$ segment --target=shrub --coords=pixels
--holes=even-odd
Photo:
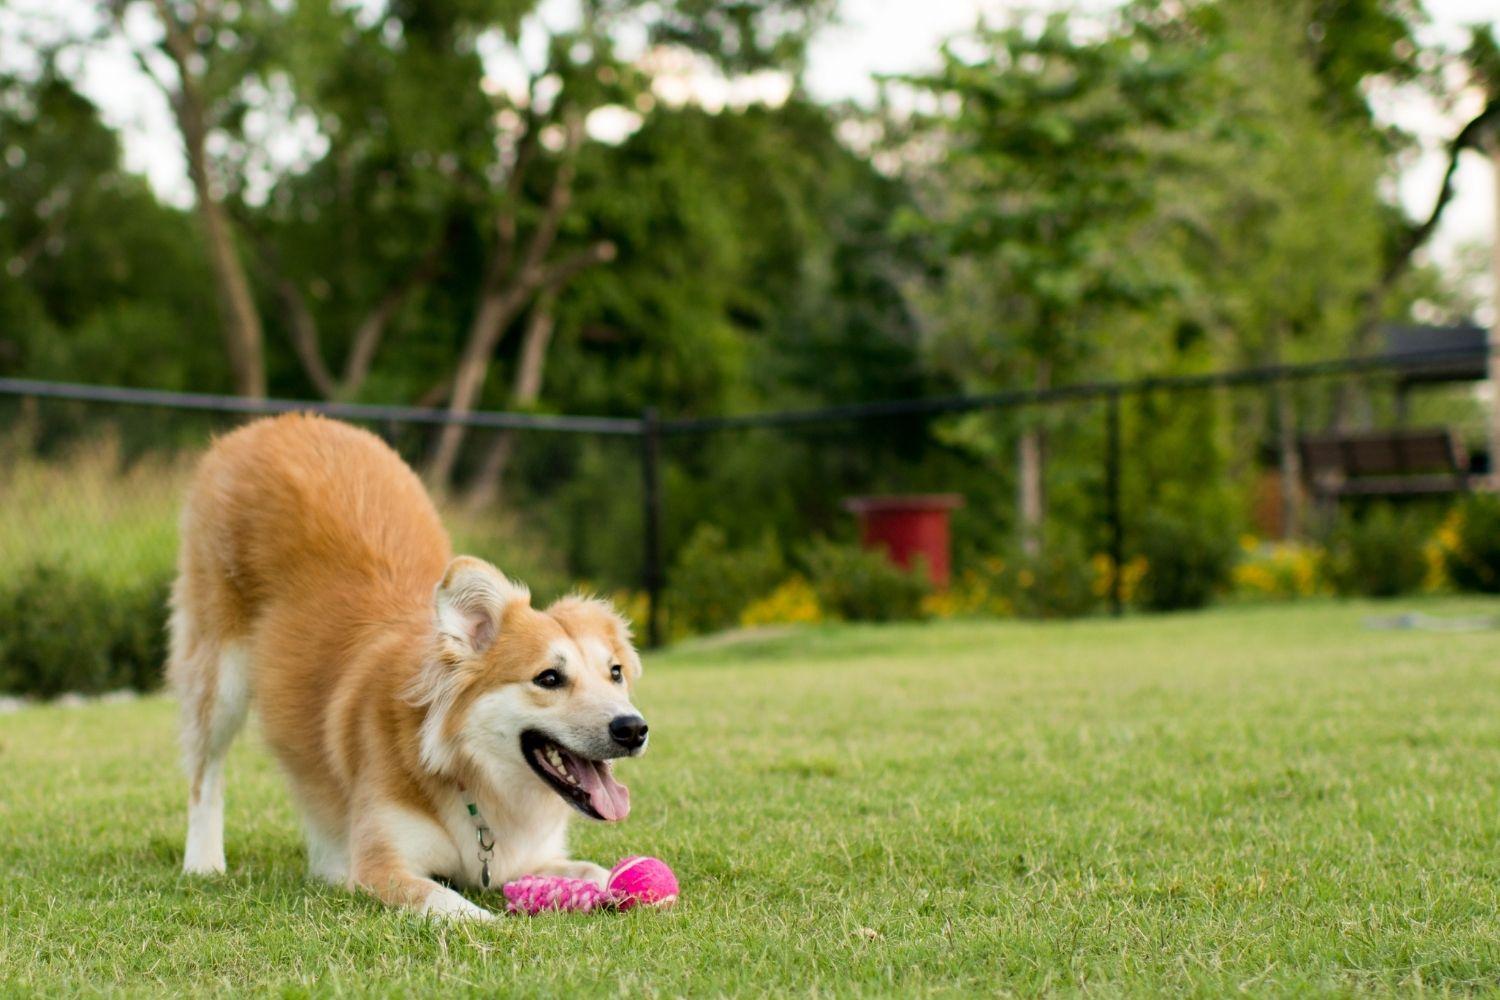
[[[1311,596],[1320,590],[1319,565],[1322,557],[1319,549],[1296,542],[1263,542],[1248,534],[1239,542],[1243,554],[1231,573],[1236,593],[1248,596],[1283,599]]]
[[[923,616],[923,601],[932,589],[925,573],[906,571],[895,565],[882,553],[820,539],[804,548],[800,554],[810,584],[822,609],[830,615],[844,619],[882,621],[919,618]]]
[[[1343,515],[1329,536],[1324,564],[1325,575],[1337,594],[1363,596],[1394,596],[1420,590],[1428,574],[1427,560],[1424,553],[1425,531],[1409,517],[1402,517],[1387,503],[1368,508],[1361,516]]]
[[[1500,494],[1475,494],[1462,501],[1458,506],[1454,524],[1450,528],[1452,536],[1445,548],[1448,577],[1458,589],[1490,593],[1500,593]]]
[[[36,563],[6,578],[0,586],[0,690],[45,698],[67,692],[94,693],[121,688],[150,689],[159,683],[164,658],[167,586],[165,579],[128,583],[108,583],[91,574],[52,563]]]
[[[1233,537],[1224,529],[1222,520],[1157,512],[1146,518],[1140,530],[1138,548],[1146,566],[1135,595],[1142,607],[1154,611],[1165,611],[1202,608],[1229,583],[1234,563],[1235,545]]]
[[[964,569],[955,576],[946,590],[934,590],[922,601],[923,616],[946,619],[964,616],[1013,615],[1014,610],[1006,584],[1006,562],[998,557],[987,557]]]
[[[1144,557],[1137,555],[1124,561],[1121,568],[1120,587],[1122,604],[1134,604],[1142,581],[1149,567]],[[1093,586],[1096,597],[1103,602],[1110,597],[1113,583],[1114,560],[1107,553],[1096,553],[1089,559],[1094,581]]]
[[[1062,618],[1083,616],[1095,610],[1101,604],[1094,564],[1076,540],[1065,538],[1049,538],[1041,553],[1036,557],[1018,556],[1010,561],[1004,584],[1009,593],[1010,603],[1018,615],[1035,618]]]
[[[698,527],[680,551],[669,579],[665,601],[673,633],[688,634],[718,630],[736,625],[743,611],[751,602],[768,594],[786,575],[785,558],[774,536],[768,531],[757,545],[731,549],[723,530],[704,523]]]
[[[764,597],[750,603],[741,614],[741,624],[748,627],[779,624],[810,624],[822,621],[823,613],[816,594],[806,579],[799,575],[793,575]]]

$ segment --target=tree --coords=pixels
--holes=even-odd
[[[1332,117],[1325,109],[1315,62],[1293,43],[1307,30],[1297,9],[1280,10],[1246,2],[1224,10],[1224,92],[1219,99],[1236,124],[1221,143],[1205,148],[1205,171],[1217,181],[1188,191],[1204,212],[1205,251],[1195,257],[1202,317],[1228,365],[1276,364],[1347,354],[1365,291],[1377,280],[1387,213],[1379,197],[1379,182],[1385,166],[1383,146],[1362,122]],[[1273,389],[1270,422],[1279,466],[1284,531],[1295,537],[1301,530],[1300,420],[1292,386],[1279,382]]]
[[[35,378],[181,388],[216,384],[222,377],[222,354],[214,338],[210,281],[191,217],[159,203],[144,180],[123,169],[118,138],[100,119],[98,110],[61,76],[50,56],[43,56],[41,71],[31,78],[0,77],[0,323],[0,371]]]
[[[1495,221],[1492,250],[1493,278],[1491,303],[1492,325],[1489,341],[1490,354],[1488,374],[1493,393],[1500,396],[1500,43],[1493,28],[1475,26],[1466,56],[1475,83],[1485,96],[1488,117],[1486,139],[1493,172],[1495,201]],[[1500,489],[1500,398],[1491,398],[1488,434],[1490,477],[1493,486]]]
[[[649,80],[639,67],[617,56],[613,34],[623,25],[644,15],[649,35],[695,49],[726,70],[758,69],[770,65],[796,66],[809,33],[832,6],[825,0],[763,0],[735,5],[732,12],[701,0],[656,4],[619,0],[611,4],[585,4],[580,29],[551,37],[545,66],[530,77],[524,94],[497,96],[502,110],[490,120],[501,124],[490,145],[511,151],[510,162],[502,167],[504,198],[487,208],[494,226],[476,303],[446,397],[448,413],[463,417],[478,404],[496,348],[510,327],[534,301],[549,302],[579,273],[615,258],[616,246],[608,240],[576,239],[572,247],[559,243],[572,208],[588,116],[602,107],[633,108],[645,95]],[[540,366],[551,338],[551,322],[544,311],[528,326],[529,344],[520,357],[533,367],[516,375],[517,403],[530,406],[531,386],[540,387]],[[444,425],[426,467],[428,481],[442,487],[452,479],[464,436],[462,423]],[[510,444],[503,437],[482,466],[476,496],[492,494]],[[555,93],[543,100],[544,89]]]
[[[1190,73],[1197,60],[1177,47],[1148,47],[1118,28],[1099,41],[1081,40],[1067,17],[1054,16],[1035,33],[1021,26],[980,31],[943,49],[938,73],[905,81],[937,110],[918,116],[904,148],[925,201],[920,212],[907,212],[903,225],[929,237],[939,278],[922,291],[932,360],[975,389],[1019,385],[1042,388],[1077,376],[1100,351],[1114,318],[1160,298],[1172,284],[1149,254],[1136,255],[1142,233],[1161,208],[1161,179],[1174,162],[1173,138],[1183,133],[1196,112]],[[1044,430],[1039,420],[1027,418],[1017,438],[1018,502],[1023,549],[1037,552],[1044,515]]]
[[[160,33],[151,49],[164,55],[173,73],[162,73],[150,50],[133,49],[141,67],[167,97],[180,133],[217,296],[224,347],[236,393],[251,397],[264,396],[266,387],[262,324],[223,200],[224,190],[209,151],[210,137],[237,110],[233,99],[255,52],[222,7],[207,0],[149,0]],[[122,35],[131,41],[125,27],[127,14],[144,0],[105,0]]]

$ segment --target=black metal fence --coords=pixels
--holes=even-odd
[[[295,411],[314,412],[368,426],[419,467],[439,429],[457,424],[465,429],[469,470],[505,457],[504,492],[469,507],[460,520],[476,549],[507,567],[549,557],[526,546],[564,551],[550,566],[559,577],[595,576],[593,585],[640,587],[647,642],[661,643],[669,559],[698,523],[721,523],[744,534],[759,524],[797,522],[799,535],[828,530],[842,515],[837,500],[850,493],[953,488],[954,478],[980,485],[989,498],[966,515],[969,534],[997,536],[1013,491],[1003,445],[990,446],[987,460],[953,440],[952,422],[972,415],[1053,420],[1053,464],[1071,478],[1077,519],[1094,524],[1091,540],[1109,559],[1108,601],[1117,613],[1125,606],[1122,581],[1130,525],[1150,502],[1162,470],[1149,471],[1147,437],[1163,408],[1206,393],[1306,392],[1309,386],[1357,387],[1382,399],[1363,418],[1386,424],[1408,417],[1404,389],[1425,379],[1471,378],[1487,362],[1485,352],[1448,349],[1137,380],[726,416],[671,418],[648,408],[637,417],[481,412],[456,417],[441,409],[233,397],[0,378],[0,439],[7,468],[0,468],[0,541],[14,561],[61,552],[71,543],[107,563],[138,558],[136,550],[170,547],[183,463],[212,436],[249,417]],[[129,499],[119,478],[60,470],[89,447],[111,450],[111,467],[135,470]],[[1477,404],[1463,412],[1461,432],[1482,442],[1487,421]],[[519,512],[541,511],[488,540],[485,532]],[[150,541],[137,546],[128,536],[150,517]],[[1321,428],[1325,417],[1304,412],[1298,421],[1302,431]],[[1268,434],[1254,428],[1237,439],[1263,449]],[[84,503],[107,512],[89,519],[66,509]],[[1238,455],[1239,466],[1269,463],[1258,453]],[[1272,410],[1257,402],[1253,422]]]

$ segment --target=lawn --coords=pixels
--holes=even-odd
[[[168,701],[31,709],[0,718],[0,867],[0,992],[220,992],[485,995],[928,994],[1012,993],[1321,995],[1500,990],[1500,634],[1370,631],[1367,617],[1417,607],[1439,614],[1500,614],[1500,601],[1427,600],[1393,605],[1319,603],[1065,624],[967,623],[829,628],[731,643],[707,641],[650,657],[640,699],[653,726],[653,751],[622,768],[636,807],[623,827],[579,826],[577,853],[608,863],[626,852],[656,853],[674,864],[685,890],[675,911],[509,919],[482,926],[436,924],[386,911],[364,898],[304,882],[296,823],[272,764],[252,734],[231,762],[227,878],[206,882],[178,876],[183,803]]]

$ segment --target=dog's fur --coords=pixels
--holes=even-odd
[[[636,717],[628,695],[642,669],[625,622],[603,601],[573,597],[535,611],[527,590],[479,559],[451,556],[450,542],[420,481],[389,447],[371,434],[332,420],[294,415],[259,420],[218,440],[199,468],[183,512],[179,575],[173,594],[169,680],[181,700],[183,741],[190,786],[186,872],[223,872],[224,757],[252,702],[305,820],[310,871],[323,879],[364,889],[387,903],[433,914],[475,917],[491,915],[435,879],[463,887],[480,885],[480,859],[464,793],[474,800],[493,831],[492,887],[527,872],[605,880],[603,867],[566,858],[565,829],[572,807],[525,759],[520,733],[539,731],[568,751],[594,761],[641,752],[610,739],[610,720]],[[533,681],[550,668],[563,674],[564,684],[549,690]]]

